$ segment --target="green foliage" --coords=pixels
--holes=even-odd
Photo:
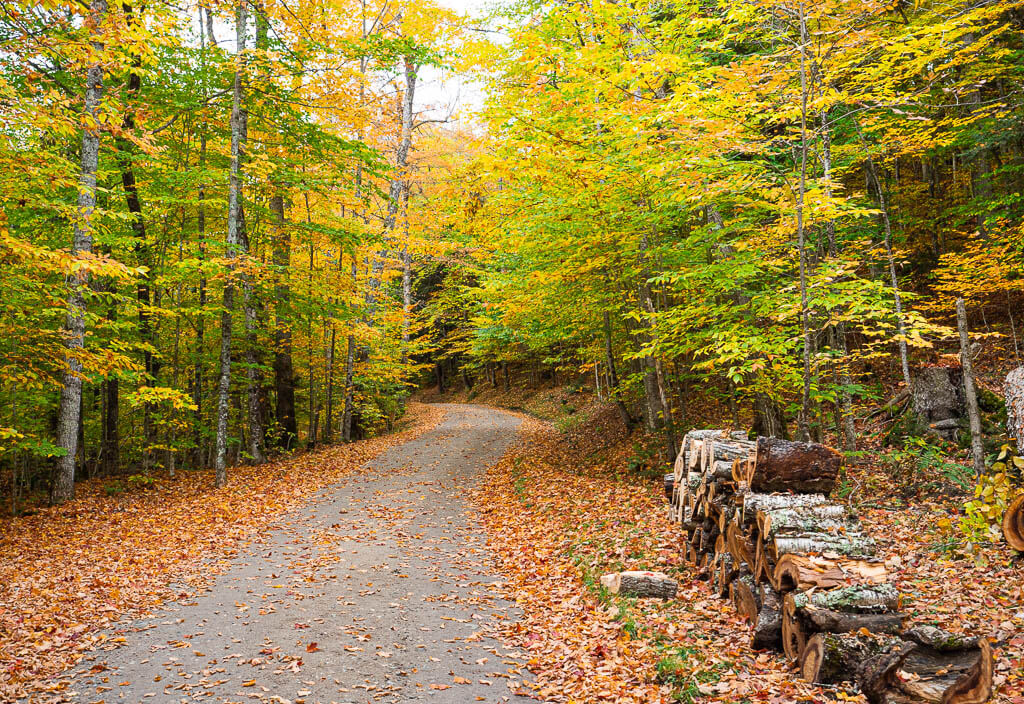
[[[959,522],[960,531],[970,543],[997,540],[1001,534],[1001,522],[1008,506],[1017,496],[1024,492],[1024,460],[1012,445],[1004,445],[993,462],[982,476],[978,478],[974,491],[975,498],[964,505],[964,515]]]
[[[908,437],[901,448],[888,450],[881,457],[883,467],[894,482],[906,496],[932,494],[938,491],[954,491],[958,493],[966,493],[972,490],[974,477],[970,468],[964,465],[950,460],[950,448],[946,445],[939,445],[928,439],[921,437]]]

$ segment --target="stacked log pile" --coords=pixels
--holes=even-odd
[[[826,446],[763,437],[750,441],[742,431],[694,430],[686,434],[672,474],[664,477],[670,519],[686,531],[687,558],[718,595],[731,600],[739,613],[753,625],[751,648],[783,650],[797,664],[806,680],[824,684],[853,681],[872,702],[986,702],[992,689],[992,656],[987,640],[968,640],[933,627],[907,629],[901,594],[889,581],[885,564],[876,556],[876,544],[863,530],[859,520],[846,506],[828,500],[841,468],[841,455]]]

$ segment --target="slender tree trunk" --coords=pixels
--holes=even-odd
[[[663,401],[664,397],[657,362],[651,355],[645,355],[642,361],[644,369],[643,380],[646,400],[648,429],[652,432],[662,431],[666,443],[667,455],[670,460],[674,459],[678,450],[672,420],[666,406]],[[646,268],[648,243],[647,235],[641,238],[640,251],[639,301],[642,311],[649,316],[655,312],[652,293],[649,282],[650,275]],[[649,319],[643,321],[644,329],[642,336],[644,342],[649,340],[651,323]]]
[[[858,123],[857,125],[858,134],[865,151],[869,180],[873,183],[879,202],[884,231],[884,243],[886,251],[889,277],[894,297],[894,304],[897,320],[899,338],[898,343],[902,373],[907,390],[911,390],[912,383],[909,365],[909,358],[901,296],[897,276],[893,251],[891,224],[884,190],[868,146]]]
[[[809,309],[807,279],[806,237],[804,219],[808,147],[807,140],[807,113],[808,91],[806,50],[807,36],[806,21],[803,1],[799,6],[800,40],[801,132],[800,169],[796,208],[796,220],[799,255],[799,281],[801,305],[801,324],[803,340],[802,363],[802,382],[801,409],[798,422],[801,441],[810,441],[810,426],[811,346],[812,342],[809,321]]]
[[[227,274],[225,279],[221,320],[221,340],[215,464],[217,487],[225,486],[227,479],[227,438],[230,409],[229,403],[232,330],[232,316],[234,309],[234,275],[236,251],[240,242],[239,231],[241,208],[241,179],[240,166],[243,149],[242,137],[244,129],[243,96],[244,53],[246,44],[247,5],[244,0],[236,6],[236,37],[237,53],[233,89],[233,101],[231,119],[231,156],[228,211],[227,244],[225,255]]]
[[[195,445],[195,464],[200,467],[205,465],[204,440],[202,433],[204,392],[204,383],[205,325],[206,319],[205,312],[208,301],[207,282],[204,266],[206,259],[206,225],[205,186],[201,183],[198,190],[197,225],[199,259],[198,272],[198,300],[199,312],[196,322],[196,352],[194,364],[194,384],[193,401],[196,408],[194,414],[193,441]],[[200,171],[204,173],[206,160],[206,136],[204,132],[200,137],[200,154],[199,159]]]
[[[54,504],[74,499],[75,462],[79,447],[79,427],[81,423],[82,375],[83,369],[79,354],[83,347],[86,328],[84,290],[88,283],[88,274],[85,270],[68,276],[67,315],[65,325],[65,370],[63,374],[56,434],[57,445],[64,450],[64,455],[58,459],[52,497]],[[96,190],[100,143],[98,120],[98,109],[103,89],[103,68],[99,62],[87,69],[84,102],[77,207],[71,250],[72,257],[87,256],[93,251],[92,219],[96,206]],[[107,0],[91,0],[89,23],[92,36],[92,48],[98,55],[105,49],[101,38],[101,27],[107,12]]]
[[[968,328],[967,315],[963,298],[958,298],[956,304],[963,376],[971,437],[971,446],[973,465],[976,474],[980,476],[985,470],[985,461],[982,437],[982,430],[976,390]]]
[[[290,308],[291,291],[287,282],[291,243],[290,230],[286,225],[283,196],[278,193],[271,198],[270,204],[275,230],[273,260],[276,269],[275,288],[274,376],[275,380],[276,409],[275,416],[282,434],[280,445],[287,449],[294,447],[297,436],[297,424],[295,410],[294,370]]]
[[[104,409],[103,436],[101,445],[102,463],[102,473],[106,476],[113,476],[119,472],[120,439],[119,434],[119,379],[113,375],[104,381]]]
[[[412,56],[403,57],[405,81],[405,90],[403,94],[400,113],[400,137],[396,152],[396,171],[390,183],[387,213],[384,222],[385,230],[393,236],[399,213],[402,215],[405,238],[401,253],[403,271],[402,276],[403,300],[402,333],[403,347],[401,363],[405,364],[409,338],[409,318],[411,311],[411,282],[408,223],[407,218],[408,197],[409,189],[408,159],[412,141],[414,100],[417,81],[417,67]]]
[[[403,185],[402,194],[402,211],[404,238],[402,253],[402,281],[403,303],[402,330],[402,347],[401,362],[403,367],[407,364],[410,339],[410,329],[412,310],[411,266],[410,237],[408,217],[409,185],[407,180]]]
[[[831,328],[833,347],[842,355],[838,366],[838,377],[840,386],[837,405],[841,433],[844,439],[844,448],[849,451],[856,451],[856,435],[850,390],[852,381],[847,363],[848,354],[845,325],[842,321],[838,321]],[[827,111],[823,111],[821,116],[822,126],[821,130],[823,178],[827,195],[830,199],[832,195],[831,180],[832,161],[831,148],[831,131],[830,116]],[[838,257],[838,245],[836,239],[835,220],[829,220],[825,225],[829,254],[833,258]]]
[[[149,310],[151,302],[151,291],[149,246],[141,201],[138,190],[133,161],[133,146],[127,138],[120,137],[115,140],[118,152],[118,160],[127,208],[131,218],[131,226],[135,240],[134,251],[139,265],[147,269],[138,275],[137,296],[139,307],[138,318],[140,338],[144,345],[143,358],[147,384],[156,384],[157,367],[153,352],[155,344]],[[153,405],[146,402],[143,406],[143,470],[148,471],[152,464],[152,454],[150,448],[156,442],[153,418]],[[141,57],[135,52],[128,80],[126,94],[130,102],[138,100],[141,87]],[[130,132],[137,128],[133,106],[129,105],[122,122],[124,132]],[[134,27],[138,22],[129,3],[121,4],[129,26]]]
[[[333,400],[334,387],[333,383],[334,369],[334,364],[336,345],[336,327],[332,321],[326,349],[325,396],[324,442],[329,444],[332,440],[332,435],[334,407]]]
[[[609,388],[610,395],[613,399],[621,419],[628,431],[633,429],[633,420],[622,398],[618,385],[618,380],[612,344],[612,327],[609,313],[606,309],[603,313],[603,325],[605,356],[605,360],[608,372]]]

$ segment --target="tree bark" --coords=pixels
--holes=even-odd
[[[137,291],[139,335],[143,346],[143,361],[147,384],[156,383],[157,364],[153,352],[154,342],[149,310],[151,302],[151,291],[149,249],[146,226],[133,163],[133,146],[127,138],[119,137],[115,140],[123,189],[135,239],[134,250],[138,265],[146,269],[138,275]],[[148,472],[152,461],[150,447],[156,442],[153,420],[153,404],[147,402],[143,406],[143,470]],[[128,101],[138,101],[141,87],[141,57],[137,52],[133,52],[126,90]],[[134,108],[129,104],[122,122],[122,128],[127,134],[136,128]],[[129,28],[139,24],[130,4],[123,2],[122,6]]]
[[[799,283],[801,306],[801,326],[803,339],[802,360],[802,384],[801,407],[799,418],[800,439],[806,442],[810,440],[810,393],[811,379],[810,360],[812,343],[809,322],[809,310],[807,280],[807,263],[804,218],[808,148],[807,139],[807,107],[808,93],[806,63],[806,54],[807,32],[803,1],[799,5],[801,111],[800,115],[801,155],[799,181],[796,206],[796,221],[798,240],[799,268]]]
[[[642,571],[627,571],[619,573],[608,574],[601,577],[601,584],[612,594],[642,598],[654,598],[671,599],[676,596],[678,584],[675,580],[660,572]]]
[[[908,350],[906,338],[905,323],[902,307],[902,299],[898,282],[893,251],[891,224],[885,194],[876,168],[858,122],[857,127],[858,134],[865,150],[867,171],[870,179],[875,187],[883,224],[884,239],[890,283],[892,288],[899,335],[898,346],[900,354],[901,368],[905,385],[908,390],[912,388]]]
[[[84,290],[88,284],[89,274],[84,270],[68,276],[67,314],[64,329],[66,351],[56,435],[57,445],[64,450],[64,455],[58,458],[57,469],[52,494],[53,503],[58,504],[74,498],[76,459],[78,453],[83,379],[80,353],[83,348],[86,328]],[[93,248],[92,219],[96,206],[97,173],[100,149],[100,133],[98,121],[98,109],[103,90],[103,69],[100,62],[87,68],[84,102],[77,206],[71,250],[71,257],[88,256]],[[92,48],[98,54],[105,50],[101,38],[101,27],[107,12],[107,0],[91,0],[89,22]]]
[[[793,442],[774,438],[762,437],[758,439],[756,460],[748,479],[750,490],[756,492],[790,491],[797,493],[830,493],[835,483],[842,461],[841,455],[833,449],[814,443]]]
[[[290,306],[291,292],[288,281],[291,242],[290,231],[285,220],[284,198],[279,191],[270,198],[270,206],[274,227],[273,261],[275,268],[275,319],[274,342],[275,417],[281,434],[277,444],[288,451],[293,448],[298,436],[295,403],[294,371]]]
[[[231,157],[227,225],[227,246],[225,252],[227,275],[225,279],[221,320],[221,339],[215,465],[217,487],[223,487],[226,483],[229,406],[232,330],[232,319],[234,308],[234,262],[239,244],[239,220],[241,213],[241,175],[240,168],[243,146],[242,138],[244,129],[243,93],[244,55],[246,41],[247,4],[243,1],[236,6],[236,40],[237,52],[233,86],[233,100],[231,118]]]
[[[963,379],[971,436],[971,449],[975,473],[980,476],[985,470],[985,461],[982,434],[981,421],[973,372],[973,363],[968,332],[965,304],[963,298],[958,298],[956,302],[959,335],[961,352],[960,356],[963,369]]]

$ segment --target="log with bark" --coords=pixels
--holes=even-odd
[[[915,646],[895,636],[853,633],[819,633],[810,638],[803,652],[800,664],[801,677],[807,681],[820,684],[856,683],[863,691],[884,692],[888,687],[889,678]]]
[[[822,494],[814,494],[798,495],[783,493],[770,494],[750,492],[743,495],[741,517],[744,524],[755,524],[758,512],[764,512],[782,509],[793,509],[816,506],[828,503],[827,497]]]
[[[756,620],[761,608],[760,591],[752,576],[749,572],[743,572],[729,584],[730,598],[736,610],[741,617],[752,623]]]
[[[991,698],[993,665],[991,647],[986,639],[974,641],[932,627],[919,627],[906,632],[902,639],[889,635],[854,633],[840,634],[818,633],[808,641],[801,659],[801,674],[805,680],[822,684],[836,684],[846,681],[856,684],[870,702],[896,704],[981,704]]]
[[[751,644],[752,649],[756,650],[767,649],[780,649],[782,634],[782,604],[778,594],[774,589],[766,584],[759,585],[758,599],[760,606],[754,623]]]
[[[898,689],[902,699],[894,692],[888,697],[888,701],[931,702],[946,704],[980,704],[992,697],[993,657],[988,639],[971,639],[932,627],[924,626],[911,629],[904,634],[904,639],[916,646],[901,663],[890,679],[894,689]]]
[[[865,629],[870,632],[897,632],[901,627],[905,615],[892,613],[900,607],[900,593],[890,584],[847,587],[825,591],[792,592],[784,596],[782,612],[782,636],[784,652],[793,660],[799,660],[806,643],[811,636],[822,631],[841,632]]]
[[[674,474],[668,473],[663,476],[664,492],[667,500],[671,502],[673,499],[675,488],[675,479]]]
[[[776,565],[771,581],[776,590],[782,593],[813,588],[826,589],[867,584],[879,584],[887,581],[888,575],[885,565],[881,561],[873,560],[838,558],[829,558],[791,553],[780,557]]]
[[[769,537],[779,533],[806,533],[835,532],[860,531],[855,518],[845,506],[834,504],[820,504],[814,506],[757,511],[756,522],[761,536]]]
[[[601,584],[612,594],[642,598],[652,598],[671,599],[675,598],[678,588],[678,584],[675,580],[660,572],[646,571],[627,571],[605,575],[600,578]]]
[[[1024,365],[1010,371],[1004,382],[1004,394],[1007,416],[1006,426],[1007,434],[1015,440],[1019,451],[1024,454]]]
[[[835,483],[841,464],[842,456],[836,451],[821,444],[789,441],[776,438],[760,437],[757,442],[756,456],[752,469],[748,474],[747,483],[752,492],[776,492],[787,491],[795,493],[826,494],[830,493]]]
[[[861,534],[850,533],[844,534],[813,533],[809,534],[777,535],[765,542],[766,552],[771,559],[776,561],[786,554],[795,554],[814,553],[825,554],[832,553],[851,558],[864,558],[873,557],[875,553],[875,544],[872,538]]]

